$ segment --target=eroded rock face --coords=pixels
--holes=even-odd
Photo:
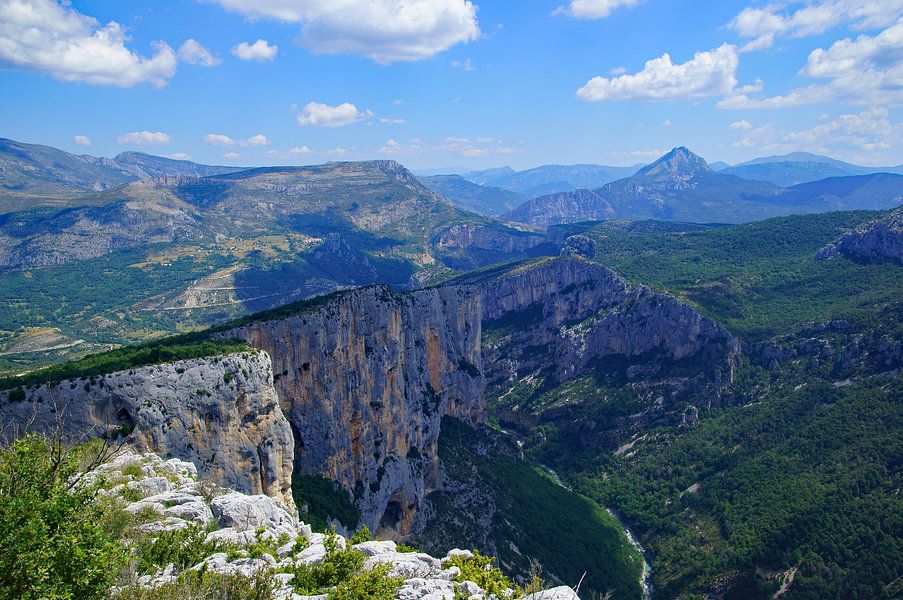
[[[273,384],[271,361],[265,353],[255,351],[225,356],[182,361],[133,369],[87,379],[69,380],[25,390],[25,400],[9,403],[9,392],[0,395],[0,420],[44,432],[53,431],[59,419],[67,436],[75,440],[88,436],[124,436],[129,445],[141,451],[152,452],[197,463],[202,473],[222,485],[247,493],[266,494],[280,499],[288,506],[294,506],[290,489],[294,446],[290,425],[281,410]]]
[[[827,246],[818,253],[818,259],[827,259],[839,254],[845,257],[863,261],[875,261],[890,260],[903,265],[903,208],[899,208],[879,219],[865,224],[858,228],[845,234],[834,243]]]
[[[500,276],[472,282],[479,287],[483,302],[484,328],[500,330],[504,341],[483,347],[484,362],[495,367],[488,383],[495,383],[541,369],[559,382],[588,371],[597,360],[609,357],[622,357],[633,363],[657,363],[695,359],[711,368],[710,376],[721,384],[730,382],[740,348],[737,340],[722,327],[671,296],[655,293],[645,287],[633,288],[621,277],[609,269],[579,258],[558,258],[531,269],[514,269]]]
[[[438,440],[441,417],[449,415],[475,425],[484,419],[482,360],[480,350],[480,297],[467,287],[445,287],[400,294],[379,286],[352,290],[289,317],[255,323],[221,333],[225,337],[235,337],[269,353],[273,360],[275,387],[295,434],[295,468],[298,473],[319,475],[331,479],[350,491],[357,489],[357,502],[367,526],[387,536],[405,536],[413,529],[422,497],[439,482]]]

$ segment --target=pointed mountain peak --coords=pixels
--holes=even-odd
[[[636,173],[635,177],[658,178],[663,177],[685,179],[696,175],[701,172],[711,171],[711,169],[703,158],[695,154],[685,147],[677,147],[651,164],[641,169]]]

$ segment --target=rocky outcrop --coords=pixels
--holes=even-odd
[[[899,208],[876,220],[865,224],[845,234],[836,241],[822,249],[817,255],[817,259],[825,259],[840,255],[850,259],[871,262],[889,260],[903,265],[903,208]]]
[[[574,191],[550,194],[529,200],[513,210],[504,214],[503,218],[507,220],[541,226],[545,226],[589,220],[602,220],[612,218],[615,214],[615,210],[608,200],[603,195],[596,191],[584,189]]]
[[[453,416],[475,425],[484,419],[479,295],[464,287],[443,287],[402,294],[394,293],[385,285],[354,290],[280,309],[277,314],[264,314],[247,325],[224,331],[218,335],[237,338],[269,353],[273,360],[275,384],[284,414],[289,418],[295,435],[295,470],[300,474],[326,476],[354,494],[365,524],[387,536],[404,537],[414,528],[423,495],[439,483],[438,438],[442,416]]]
[[[260,576],[273,582],[273,600],[327,597],[302,595],[310,592],[298,586],[293,571],[296,567],[314,566],[329,560],[331,543],[324,534],[314,533],[277,499],[262,495],[246,495],[199,481],[195,464],[176,459],[164,460],[160,456],[127,451],[82,477],[82,483],[99,486],[98,494],[121,506],[137,522],[137,532],[133,533],[130,542],[143,535],[149,541],[165,532],[195,528],[201,530],[207,554],[200,554],[193,565],[160,564],[140,565],[139,571],[121,576],[120,585],[130,589],[151,589],[178,583],[184,572],[199,571],[215,575]],[[464,578],[459,567],[450,564],[453,558],[473,556],[467,550],[451,550],[441,559],[420,552],[404,551],[391,541],[367,541],[353,545],[351,540],[336,535],[334,549],[356,553],[363,564],[360,570],[368,571],[380,565],[388,566],[388,575],[402,580],[394,596],[400,600],[450,600],[461,595],[476,600],[494,598],[475,583]],[[541,593],[522,596],[526,600],[580,600],[570,588],[558,587]],[[514,588],[501,593],[503,597],[515,598]]]
[[[470,270],[493,264],[526,258],[542,252],[540,248],[546,243],[545,237],[541,234],[503,226],[497,223],[464,223],[451,226],[437,235],[433,245],[436,255],[446,266],[458,270]]]
[[[11,429],[51,432],[59,426],[70,440],[79,440],[94,436],[124,439],[128,445],[144,452],[152,452],[197,463],[202,474],[222,485],[247,493],[265,494],[279,499],[288,506],[294,506],[290,490],[294,445],[290,427],[281,410],[273,384],[271,360],[264,352],[254,351],[232,355],[183,361],[138,368],[95,377],[70,380],[23,390],[24,396],[7,392],[0,395],[0,422],[12,425]]]
[[[494,367],[486,374],[491,387],[538,371],[559,382],[590,372],[603,359],[621,359],[627,379],[657,373],[671,364],[695,361],[701,374],[718,389],[731,381],[740,349],[739,342],[722,327],[671,296],[655,293],[645,287],[632,288],[622,277],[602,266],[582,259],[562,257],[527,267],[519,267],[469,279],[465,282],[478,287],[483,301],[483,319],[489,342],[483,348],[483,360]]]

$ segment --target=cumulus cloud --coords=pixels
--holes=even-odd
[[[90,137],[83,135],[73,135],[73,141],[79,145],[88,146],[92,145],[92,140]]]
[[[730,23],[730,27],[741,36],[755,38],[742,49],[747,51],[763,49],[771,46],[776,38],[780,36],[801,37],[819,34],[840,25],[848,24],[855,29],[873,29],[886,27],[895,22],[903,12],[903,0],[824,0],[805,3],[798,1],[771,4],[763,8],[748,7],[739,13]]]
[[[874,36],[860,35],[856,39],[846,38],[838,41],[826,49],[819,48],[812,51],[799,75],[825,81],[792,90],[784,95],[762,98],[751,98],[746,94],[734,94],[718,104],[719,108],[780,108],[833,100],[851,104],[882,105],[894,106],[903,105],[903,17],[894,24]]]
[[[788,152],[798,150],[803,150],[853,158],[869,156],[876,160],[885,150],[895,161],[899,151],[903,149],[903,124],[891,122],[887,109],[877,108],[858,113],[845,114],[809,128],[793,131],[784,131],[770,124],[746,131],[741,139],[732,145],[736,148],[753,148],[758,151],[775,152]]]
[[[236,146],[245,147],[251,147],[264,146],[269,144],[268,138],[264,135],[258,134],[244,140],[236,140],[227,135],[212,133],[204,135],[204,141],[210,145],[222,147],[232,147]]]
[[[186,153],[182,152],[173,153],[164,155],[167,159],[168,158],[175,160],[190,160],[191,156]]]
[[[258,39],[252,45],[246,42],[242,42],[233,47],[231,51],[233,55],[243,60],[250,61],[272,61],[276,56],[278,52],[278,46],[269,44],[266,40]]]
[[[235,152],[228,152],[223,155],[223,158],[230,159],[228,160],[233,160],[237,159],[241,157],[241,155]]]
[[[640,0],[572,0],[568,5],[559,7],[554,14],[567,14],[579,19],[598,19],[607,17],[615,10],[622,7],[632,7],[639,4]]]
[[[475,6],[471,0],[208,0],[219,4],[225,8],[255,18],[273,18],[284,22],[301,24],[300,41],[313,52],[332,54],[353,54],[367,57],[379,63],[387,63],[428,58],[457,44],[476,40],[480,35]]]
[[[67,2],[62,3],[55,0],[0,0],[0,67],[19,68],[49,73],[58,80],[127,87],[146,82],[161,87],[176,73],[177,61],[176,52],[166,43],[159,41],[153,43],[154,56],[146,57],[130,50],[125,45],[129,38],[121,25],[113,21],[103,26],[95,19],[78,11]]]
[[[403,118],[379,118],[379,122],[383,124],[394,125],[402,125],[406,124],[406,120]]]
[[[730,129],[735,130],[747,130],[751,128],[751,124],[745,120],[742,120],[731,123]]]
[[[164,145],[171,142],[171,136],[163,132],[139,131],[135,131],[118,136],[117,143],[125,145]]]
[[[211,52],[196,40],[192,38],[185,41],[178,49],[177,56],[180,61],[195,65],[207,67],[211,67],[219,65],[221,61],[218,57],[214,56]]]
[[[360,112],[355,105],[347,102],[334,106],[316,102],[309,102],[301,111],[297,118],[299,125],[304,126],[333,127],[339,127],[370,119],[374,116],[369,109]]]
[[[711,51],[697,52],[692,59],[684,63],[674,64],[669,54],[647,61],[642,71],[609,78],[598,76],[592,78],[576,92],[579,99],[589,101],[648,99],[653,100],[698,98],[728,94],[734,91],[737,84],[736,73],[739,61],[737,49],[734,45],[725,44]]]

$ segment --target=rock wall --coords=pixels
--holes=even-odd
[[[475,425],[484,420],[480,296],[467,287],[441,287],[404,294],[395,293],[383,285],[346,291],[326,301],[315,301],[300,305],[298,314],[260,321],[220,333],[225,337],[235,337],[269,353],[273,360],[275,385],[284,411],[295,433],[295,469],[300,474],[326,476],[354,494],[367,526],[386,537],[404,537],[415,528],[421,499],[439,483],[438,437],[442,416],[453,416]]]
[[[0,394],[0,422],[10,425],[9,433],[20,433],[26,430],[53,432],[58,422],[70,441],[94,436],[124,437],[128,444],[143,452],[151,452],[197,463],[202,474],[210,477],[219,484],[245,493],[264,494],[274,497],[293,507],[290,488],[294,445],[289,424],[281,410],[273,384],[271,361],[264,352],[251,352],[148,366],[86,379],[68,380],[25,390],[25,399],[9,402],[9,392]]]
[[[494,367],[489,378],[489,385],[542,369],[559,382],[586,372],[601,358],[622,357],[629,362],[659,363],[695,359],[708,371],[705,375],[719,386],[730,382],[740,349],[738,341],[722,327],[671,296],[655,293],[645,287],[631,288],[624,279],[609,269],[580,258],[564,257],[545,261],[543,265],[530,268],[517,268],[467,283],[479,287],[482,298],[484,327],[498,330],[504,334],[500,341],[488,344],[482,349],[485,363]]]
[[[879,219],[865,224],[858,228],[845,234],[836,241],[822,249],[816,256],[820,259],[827,259],[839,254],[854,260],[865,261],[879,261],[888,260],[903,264],[903,208],[899,208]]]

